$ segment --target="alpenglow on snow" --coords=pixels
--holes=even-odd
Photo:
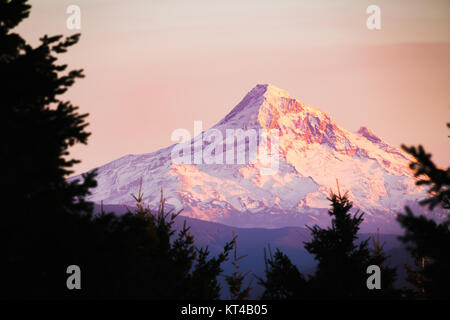
[[[97,203],[134,205],[134,201],[130,194],[138,192],[141,179],[144,201],[152,207],[158,205],[162,188],[167,205],[183,210],[181,214],[195,218],[242,227],[265,227],[300,226],[316,224],[329,225],[328,209],[330,188],[336,189],[336,179],[338,179],[341,191],[347,191],[356,208],[366,213],[362,230],[373,231],[380,226],[385,233],[399,228],[394,218],[407,205],[414,205],[417,200],[426,197],[425,191],[415,185],[415,180],[408,166],[411,158],[400,149],[391,146],[365,127],[361,127],[357,132],[350,132],[335,124],[326,113],[317,108],[306,105],[290,96],[288,92],[269,84],[254,87],[229,114],[213,127],[203,132],[203,137],[207,136],[210,130],[219,130],[225,138],[227,129],[255,130],[259,134],[275,129],[279,134],[277,143],[278,157],[277,169],[271,174],[263,174],[264,166],[258,160],[232,164],[176,163],[170,158],[176,144],[151,153],[138,155],[127,155],[98,168],[98,185],[87,199]],[[245,148],[238,149],[249,153],[249,139],[244,136],[245,141],[235,141],[236,145],[243,143]],[[196,152],[193,144],[200,140],[198,135],[188,142],[192,152]],[[199,151],[205,150],[211,142],[203,138]],[[262,147],[262,137],[258,136],[257,153]],[[81,178],[77,175],[69,180]]]

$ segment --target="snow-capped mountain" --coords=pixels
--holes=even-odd
[[[174,160],[175,149],[183,145],[178,144],[147,154],[125,156],[98,168],[98,186],[88,199],[98,203],[131,205],[134,201],[129,193],[138,193],[141,178],[144,200],[152,206],[158,204],[162,188],[168,204],[183,210],[181,215],[243,227],[275,227],[311,224],[327,225],[330,219],[327,213],[329,206],[328,196],[331,188],[336,192],[336,178],[342,191],[348,191],[355,207],[365,212],[364,230],[373,230],[379,227],[385,232],[399,229],[394,217],[397,213],[403,211],[403,207],[425,197],[424,190],[417,187],[408,165],[411,159],[403,151],[388,144],[364,126],[356,132],[350,132],[336,125],[327,114],[319,109],[306,105],[292,97],[287,92],[272,85],[257,85],[244,98],[222,121],[183,144],[192,152],[190,164]],[[256,154],[273,146],[278,158],[276,170],[268,174],[264,171],[268,165],[259,159],[251,162],[251,148],[250,138],[240,135],[233,144],[237,153],[233,158],[234,162],[225,161],[228,145],[224,147],[222,156],[217,153],[223,148],[212,150],[212,143],[218,141],[217,132],[223,133],[224,140],[229,129],[254,130],[257,134]],[[224,164],[199,162],[206,154],[224,159]],[[275,132],[269,130],[278,130],[278,141],[269,139],[264,145],[264,132]],[[238,164],[239,154],[246,153],[245,163]],[[243,148],[236,147],[243,142]]]

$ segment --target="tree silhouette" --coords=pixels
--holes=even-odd
[[[428,192],[430,196],[428,198],[424,199],[419,202],[422,206],[428,206],[430,210],[434,209],[438,205],[445,209],[450,209],[450,167],[445,170],[437,167],[431,159],[431,154],[426,153],[423,147],[420,144],[417,148],[413,146],[409,147],[402,145],[402,148],[408,153],[413,156],[414,160],[410,164],[410,168],[414,171],[414,175],[418,178],[417,185],[429,186]]]
[[[407,267],[408,273],[408,280],[416,286],[417,290],[414,294],[414,297],[436,299],[449,298],[450,275],[448,271],[450,267],[450,217],[449,213],[450,205],[449,199],[450,191],[450,167],[446,169],[438,168],[431,159],[431,154],[427,154],[422,146],[414,147],[401,147],[415,158],[409,165],[418,179],[417,185],[429,186],[428,192],[430,197],[419,202],[423,206],[428,206],[431,210],[440,206],[447,214],[447,219],[440,224],[423,216],[415,216],[409,207],[405,207],[406,214],[399,214],[397,219],[405,230],[405,234],[400,239],[404,242],[416,261],[416,269],[410,266]]]
[[[1,287],[1,295],[16,297],[24,296],[39,297],[53,296],[65,285],[66,269],[78,254],[69,249],[74,242],[81,246],[85,243],[79,231],[89,225],[91,218],[88,213],[93,205],[83,199],[89,192],[89,188],[95,186],[94,173],[85,174],[83,182],[77,181],[69,183],[66,179],[77,160],[68,158],[68,148],[77,143],[86,143],[88,138],[86,114],[80,114],[75,106],[59,97],[79,78],[83,77],[82,70],[66,71],[67,65],[58,65],[56,56],[64,52],[79,40],[78,34],[66,38],[42,36],[40,45],[33,47],[11,30],[30,14],[30,7],[25,0],[14,1],[0,0],[0,76],[2,85],[0,85],[2,130],[1,155],[5,169],[2,178],[5,201],[0,224],[0,234],[4,262],[0,268],[2,273],[7,276]]]
[[[219,297],[218,275],[222,272],[221,265],[226,259],[233,244],[227,243],[222,254],[210,259],[208,248],[197,249],[186,225],[176,236],[172,226],[177,214],[165,211],[162,193],[159,209],[154,213],[142,204],[142,189],[136,197],[137,208],[120,217],[103,211],[99,216],[92,216],[92,203],[85,200],[90,188],[96,185],[94,172],[83,175],[83,181],[67,182],[67,178],[77,160],[69,158],[69,148],[77,143],[87,143],[88,136],[86,114],[80,114],[77,107],[60,97],[83,75],[82,70],[66,71],[67,65],[57,65],[57,56],[78,42],[79,34],[64,38],[60,36],[42,36],[40,45],[33,47],[11,30],[29,15],[30,7],[25,0],[0,0],[0,86],[2,130],[1,154],[4,166],[3,186],[5,200],[0,221],[0,250],[2,255],[0,297],[41,299],[88,298],[214,299]],[[72,264],[81,268],[81,290],[68,290],[66,269]]]
[[[268,250],[269,256],[268,258],[266,250],[264,247],[265,271],[265,275],[266,279],[259,278],[259,284],[266,288],[260,299],[272,300],[299,299],[307,297],[307,282],[304,277],[299,271],[295,265],[293,265],[288,257],[277,248],[274,256],[269,245]]]
[[[194,239],[185,223],[177,235],[172,225],[180,212],[165,211],[165,200],[162,193],[159,207],[156,213],[142,203],[143,195],[141,187],[138,194],[133,196],[136,201],[136,209],[119,218],[111,214],[104,214],[93,221],[100,226],[95,236],[103,238],[97,239],[95,251],[97,254],[87,266],[96,268],[88,279],[86,286],[97,289],[88,297],[101,298],[176,299],[216,299],[220,297],[220,288],[217,279],[222,270],[221,265],[226,259],[232,247],[232,242],[225,244],[224,251],[216,257],[208,259],[209,252],[207,248],[197,249],[194,244]]]
[[[371,298],[379,298],[383,299],[396,298],[400,298],[400,291],[394,287],[397,276],[397,272],[396,268],[390,267],[387,263],[388,256],[384,252],[384,247],[385,243],[380,242],[379,228],[377,231],[377,237],[372,237],[372,241],[371,256],[369,260],[369,265],[376,265],[380,267],[381,273],[381,290],[371,290],[369,294]]]
[[[247,256],[247,254],[238,257],[237,250],[237,236],[233,233],[233,240],[232,240],[234,248],[234,252],[232,264],[233,264],[233,274],[224,276],[229,287],[230,297],[231,300],[244,300],[249,298],[251,287],[251,281],[247,287],[243,288],[243,282],[246,277],[250,271],[243,273],[238,271],[239,267],[238,262]]]
[[[366,269],[369,264],[370,258],[370,253],[368,247],[368,240],[364,240],[358,246],[355,242],[357,239],[357,233],[363,220],[363,214],[356,213],[352,216],[349,212],[353,205],[346,194],[342,195],[331,193],[329,200],[331,201],[332,208],[328,213],[332,217],[331,226],[324,230],[318,226],[308,227],[311,231],[312,235],[312,240],[305,243],[305,247],[308,252],[314,255],[318,263],[315,274],[311,277],[310,282],[314,297],[322,298],[335,298],[339,299],[350,298],[360,298],[367,295],[366,278],[367,278]]]
[[[318,263],[315,273],[306,280],[296,267],[287,256],[277,249],[273,256],[269,246],[269,259],[264,249],[266,268],[266,279],[259,278],[259,282],[265,289],[261,299],[371,299],[375,298],[386,299],[399,298],[401,293],[393,287],[396,277],[396,269],[387,265],[387,257],[383,250],[384,245],[380,243],[379,237],[373,239],[373,248],[369,250],[368,243],[369,239],[357,243],[359,227],[363,220],[363,214],[349,214],[353,204],[349,199],[347,193],[342,196],[339,190],[337,195],[331,192],[329,199],[332,207],[328,213],[332,217],[331,226],[325,229],[318,226],[308,227],[312,235],[311,241],[304,243],[305,249],[314,256]],[[381,270],[381,290],[368,290],[366,283],[368,276],[366,272],[369,265],[378,265]]]

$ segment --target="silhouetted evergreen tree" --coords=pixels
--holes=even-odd
[[[400,298],[400,291],[394,287],[397,276],[397,271],[395,267],[390,267],[387,263],[388,256],[384,253],[384,243],[381,243],[378,230],[377,238],[372,237],[372,242],[373,248],[371,248],[371,255],[369,261],[369,265],[376,265],[380,267],[381,273],[381,290],[371,290],[369,294],[371,298],[389,299],[390,298]]]
[[[407,246],[417,263],[417,268],[408,267],[408,280],[414,284],[418,289],[415,294],[415,297],[437,299],[450,297],[450,229],[450,215],[443,223],[438,223],[423,216],[415,216],[409,207],[405,207],[406,214],[399,214],[397,219],[405,230],[405,234],[400,238]],[[421,201],[420,204],[424,206],[428,206],[431,210],[439,206],[449,214],[450,204],[449,196],[450,194],[450,168],[444,169],[439,168],[431,161],[431,154],[427,154],[421,145],[418,148],[402,146],[404,150],[414,157],[414,161],[410,164],[410,168],[414,171],[415,175],[418,179],[417,184],[420,185],[429,186],[428,192],[430,197]]]
[[[313,296],[319,298],[332,298],[341,299],[350,298],[355,299],[367,296],[368,290],[366,284],[367,275],[366,271],[370,261],[370,253],[368,247],[368,239],[356,245],[357,233],[363,220],[363,214],[356,213],[352,216],[348,211],[352,208],[352,204],[347,195],[335,194],[332,193],[329,199],[332,204],[332,209],[328,212],[332,219],[330,228],[323,229],[318,226],[308,227],[311,231],[312,235],[312,240],[305,243],[305,248],[309,253],[313,254],[318,262],[316,271],[309,281],[312,289]]]
[[[142,202],[143,195],[141,189],[135,197],[137,204],[135,211],[130,211],[122,217],[117,217],[111,214],[105,214],[94,220],[96,225],[100,225],[96,241],[93,245],[97,257],[86,264],[87,274],[86,285],[88,297],[116,298],[163,299],[217,299],[220,295],[220,288],[217,279],[222,270],[221,265],[226,259],[232,247],[232,242],[225,244],[224,252],[208,260],[208,249],[199,249],[194,246],[194,239],[185,223],[176,236],[172,225],[179,213],[165,212],[165,201],[162,195],[158,211],[153,213],[149,207],[144,206]],[[89,288],[94,288],[98,291],[89,292]]]
[[[308,227],[312,234],[312,240],[304,243],[306,250],[315,256],[318,264],[315,274],[306,280],[287,256],[277,249],[274,257],[269,248],[270,258],[266,257],[266,249],[264,252],[266,265],[265,280],[260,277],[259,282],[265,289],[261,299],[357,299],[362,298],[366,299],[379,298],[384,299],[399,298],[401,293],[393,287],[396,277],[396,269],[387,265],[387,257],[383,250],[383,246],[378,239],[373,239],[374,248],[370,251],[368,247],[368,239],[356,244],[359,227],[363,220],[363,214],[356,213],[352,216],[349,212],[353,205],[346,194],[342,195],[330,193],[330,199],[333,208],[328,212],[332,218],[331,227],[324,229],[318,226]],[[381,290],[369,290],[366,283],[369,276],[366,272],[369,265],[378,265],[381,270]]]
[[[172,224],[177,214],[165,213],[163,198],[157,214],[142,206],[142,194],[137,196],[138,206],[135,212],[130,212],[120,217],[103,212],[97,218],[92,215],[92,204],[84,200],[90,189],[96,185],[94,172],[84,175],[83,182],[66,180],[77,160],[69,158],[68,149],[76,143],[86,143],[89,134],[86,130],[86,114],[80,114],[75,106],[60,98],[77,79],[83,77],[82,70],[66,71],[67,65],[57,65],[57,56],[79,41],[79,34],[64,38],[43,36],[40,45],[33,47],[11,30],[29,15],[30,7],[25,0],[0,0],[0,89],[2,129],[1,155],[4,167],[2,178],[4,200],[0,222],[1,281],[0,298],[132,298],[181,299],[185,298],[212,299],[219,297],[218,275],[232,245],[226,244],[224,252],[217,257],[208,259],[208,249],[196,249],[186,226],[175,236]],[[81,290],[68,290],[66,286],[68,265],[78,265],[81,269]]]
[[[11,31],[30,13],[30,7],[25,0],[12,1],[0,0],[0,86],[2,130],[1,154],[4,170],[2,178],[4,200],[0,228],[2,251],[1,273],[6,276],[1,286],[1,296],[17,297],[26,296],[33,297],[60,296],[55,294],[65,286],[66,270],[77,254],[69,249],[73,243],[82,246],[84,241],[80,234],[76,236],[81,229],[91,228],[89,214],[82,216],[79,212],[89,212],[92,205],[84,200],[91,187],[95,186],[94,173],[86,174],[83,182],[76,181],[69,183],[66,179],[77,160],[68,158],[68,148],[76,143],[86,143],[89,134],[86,130],[86,114],[79,114],[76,107],[59,97],[79,78],[83,77],[82,70],[65,71],[67,66],[56,64],[56,55],[63,53],[80,39],[78,34],[63,39],[62,36],[42,37],[40,46],[32,47],[19,35]]]
[[[250,271],[243,273],[238,271],[239,268],[238,261],[248,256],[246,254],[238,257],[237,250],[237,236],[233,233],[233,240],[232,240],[234,248],[234,252],[232,264],[233,264],[233,271],[232,275],[226,275],[225,278],[227,283],[229,287],[230,297],[231,300],[244,300],[249,298],[251,287],[251,281],[247,287],[243,288],[243,282],[246,277]]]
[[[265,281],[263,278],[259,278],[259,284],[263,286],[266,289],[260,299],[274,300],[299,299],[308,297],[308,291],[307,282],[304,277],[299,271],[295,265],[293,265],[288,257],[277,248],[275,254],[273,256],[269,245],[269,258],[264,247],[265,271]]]

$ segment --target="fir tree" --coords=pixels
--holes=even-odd
[[[369,264],[370,259],[370,255],[368,247],[368,240],[362,241],[359,245],[355,243],[357,239],[357,233],[363,220],[363,214],[356,213],[352,216],[349,212],[352,207],[352,204],[347,195],[335,194],[331,193],[329,200],[332,202],[332,209],[328,212],[332,219],[330,228],[323,229],[318,226],[308,227],[311,231],[312,235],[312,240],[305,243],[305,247],[308,252],[314,255],[318,263],[317,269],[310,281],[314,296],[318,298],[352,298],[354,299],[363,297],[367,295],[366,278],[367,278],[366,269]]]
[[[232,264],[233,264],[233,271],[232,275],[226,275],[225,278],[227,283],[229,287],[230,297],[231,300],[244,300],[249,298],[251,287],[251,280],[249,285],[242,290],[244,280],[250,271],[243,273],[238,271],[239,267],[238,262],[239,261],[248,256],[247,254],[240,256],[237,255],[237,236],[233,233],[233,240],[234,252]]]
[[[232,244],[227,242],[223,253],[210,259],[208,249],[197,249],[186,225],[176,236],[173,224],[178,213],[166,212],[162,195],[159,208],[155,213],[143,205],[142,188],[135,199],[138,203],[136,210],[120,217],[103,211],[99,216],[93,216],[91,203],[85,200],[90,188],[96,185],[94,172],[83,175],[83,181],[67,182],[67,178],[72,172],[71,167],[79,161],[69,158],[69,148],[77,143],[86,143],[90,133],[86,131],[86,114],[80,114],[77,107],[60,97],[83,75],[82,70],[66,71],[67,65],[57,65],[57,56],[65,52],[79,40],[78,34],[65,38],[61,36],[42,36],[40,45],[33,47],[11,30],[29,15],[30,7],[25,0],[0,0],[0,86],[2,130],[2,143],[1,154],[5,169],[2,178],[6,199],[0,221],[0,251],[2,252],[0,298],[31,298],[40,299],[87,298],[214,299],[219,297],[220,287],[216,278],[222,272],[221,264],[226,260]],[[78,265],[82,271],[81,290],[68,290],[66,269],[70,265]]]
[[[315,274],[306,280],[287,256],[277,249],[273,257],[269,246],[269,259],[264,249],[266,268],[266,280],[259,278],[259,282],[265,289],[262,299],[347,299],[351,298],[355,299],[362,298],[366,299],[377,298],[386,299],[399,298],[400,294],[394,287],[396,276],[396,269],[387,265],[387,257],[383,250],[384,244],[381,244],[379,238],[373,238],[373,248],[370,252],[368,245],[368,239],[356,244],[359,227],[363,220],[363,214],[356,213],[352,216],[349,212],[353,206],[347,194],[341,195],[339,191],[338,195],[331,192],[330,199],[333,208],[328,212],[332,219],[330,228],[323,229],[318,226],[310,227],[312,235],[312,240],[305,243],[305,250],[314,255],[318,263]],[[367,275],[366,270],[369,265],[378,265],[381,270],[381,290],[369,290],[366,285]]]
[[[371,298],[378,298],[385,299],[396,298],[400,298],[400,291],[395,288],[395,282],[397,278],[397,272],[396,268],[389,266],[387,262],[388,257],[384,252],[384,247],[385,243],[381,243],[378,228],[376,237],[372,237],[372,241],[371,256],[369,260],[369,265],[376,265],[380,267],[381,273],[381,290],[371,290],[369,294]]]
[[[5,200],[0,225],[0,238],[3,260],[0,271],[5,277],[0,290],[0,295],[12,297],[61,297],[61,292],[65,288],[66,268],[76,260],[81,250],[74,251],[73,245],[80,247],[86,244],[79,231],[84,230],[89,234],[91,218],[89,213],[93,205],[85,200],[90,188],[96,185],[93,172],[84,176],[84,181],[67,182],[66,178],[72,173],[71,168],[78,161],[69,157],[68,149],[76,143],[86,143],[90,134],[87,130],[86,114],[80,114],[77,107],[60,97],[83,75],[82,70],[66,71],[67,65],[57,64],[57,56],[65,52],[79,40],[79,34],[64,38],[60,36],[43,36],[39,46],[33,47],[12,30],[31,13],[26,0],[0,0],[0,86],[2,130],[1,155],[5,170],[2,179]]]
[[[299,299],[308,297],[308,291],[307,282],[304,277],[299,271],[295,265],[293,265],[288,257],[277,248],[274,256],[269,246],[268,248],[269,254],[268,258],[266,250],[264,247],[265,273],[265,281],[263,278],[259,278],[259,284],[263,286],[265,290],[260,299],[271,300]]]
[[[449,198],[450,192],[450,168],[442,169],[436,166],[431,159],[431,154],[427,154],[422,146],[417,147],[410,147],[402,146],[405,151],[412,155],[415,160],[411,162],[410,167],[418,178],[417,185],[429,186],[428,192],[430,197],[419,202],[422,206],[428,206],[430,210],[440,206],[447,214],[446,220],[441,223],[436,222],[423,216],[415,216],[409,207],[405,208],[406,214],[399,214],[397,219],[405,230],[405,234],[400,239],[404,242],[416,261],[418,268],[408,267],[408,280],[416,286],[415,297],[437,299],[450,297],[450,274],[448,270],[450,270],[450,218],[449,214],[450,204]]]
[[[110,214],[104,214],[93,221],[99,226],[93,251],[96,252],[96,256],[84,264],[97,270],[91,270],[91,276],[87,280],[86,288],[96,288],[87,292],[89,298],[128,298],[153,299],[219,299],[221,289],[218,283],[218,277],[223,272],[221,265],[227,258],[232,246],[232,242],[226,243],[223,252],[216,257],[208,258],[209,252],[208,248],[197,248],[185,222],[182,228],[177,233],[172,226],[181,212],[166,211],[164,198],[162,192],[158,209],[154,212],[143,203],[142,182],[138,194],[133,196],[136,202],[136,208],[121,217]]]

